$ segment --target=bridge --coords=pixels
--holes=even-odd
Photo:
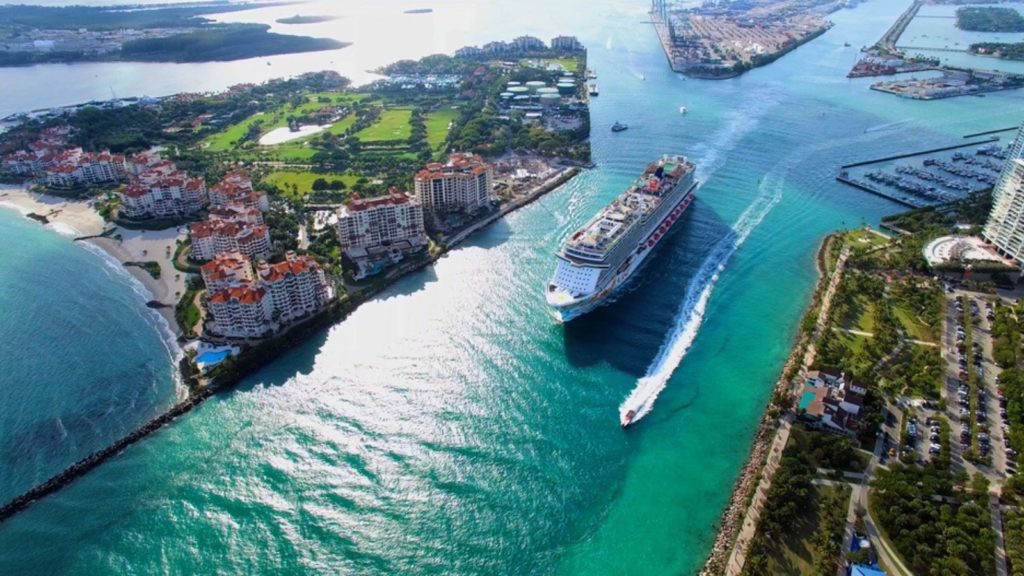
[[[882,49],[892,52],[897,52],[896,43],[907,27],[917,14],[923,4],[923,0],[916,0],[897,20],[893,25],[880,40],[876,46]]]
[[[944,52],[963,53],[967,53],[970,51],[966,49],[942,48],[932,47],[904,46],[897,46],[897,49],[905,52],[915,50],[921,51]]]

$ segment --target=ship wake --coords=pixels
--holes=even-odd
[[[728,234],[716,244],[687,287],[686,294],[674,318],[673,327],[645,375],[639,379],[634,389],[620,406],[620,423],[635,423],[650,413],[657,398],[695,340],[703,319],[707,304],[720,275],[730,258],[782,197],[783,178],[770,174],[761,184],[761,192],[758,197],[739,217]]]

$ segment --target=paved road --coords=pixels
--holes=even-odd
[[[998,497],[995,495],[990,495],[989,501],[993,528],[997,537],[995,554],[996,566],[996,576],[1008,576],[1009,572],[1006,560],[1002,520],[1002,512]]]

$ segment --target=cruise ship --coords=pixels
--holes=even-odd
[[[695,165],[682,155],[665,155],[659,160],[648,165],[643,174],[619,196],[582,227],[565,240],[557,253],[558,263],[546,292],[546,298],[558,321],[567,322],[594,309],[625,284],[645,259],[669,232],[691,203],[699,183],[694,177]]]

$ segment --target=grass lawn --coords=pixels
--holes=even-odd
[[[847,313],[841,321],[842,328],[857,330],[867,332],[873,332],[875,328],[874,315],[874,304],[867,298],[863,296],[856,296]]]
[[[411,134],[411,127],[409,123],[412,113],[411,108],[391,108],[383,111],[376,123],[360,131],[356,135],[361,141],[370,142],[388,140],[397,140],[408,139]]]
[[[435,152],[441,152],[449,132],[449,127],[452,122],[458,118],[460,112],[457,108],[445,107],[430,113],[426,116],[425,123],[427,134],[427,139],[430,149]]]
[[[905,329],[909,337],[913,339],[931,342],[935,342],[936,338],[930,327],[920,320],[916,313],[900,303],[895,302],[893,307],[894,313]]]
[[[574,58],[543,58],[541,59],[536,59],[537,62],[550,63],[555,63],[559,64],[568,72],[574,74],[579,73],[579,61]],[[528,60],[523,60],[519,63],[525,66],[527,61]]]
[[[224,152],[232,149],[238,142],[241,138],[245,136],[251,125],[256,121],[267,117],[261,113],[257,113],[244,120],[208,137],[203,141],[203,145],[208,152]]]
[[[804,514],[781,537],[776,540],[773,552],[768,558],[768,574],[779,574],[807,576],[818,576],[813,569],[814,554],[811,542],[821,518],[820,509],[820,502],[827,496],[837,493],[841,488],[829,486],[812,486],[811,496],[804,509],[808,512]]]
[[[338,106],[347,105],[365,99],[369,95],[343,92],[320,92],[307,95],[305,103],[297,107],[287,104],[266,112],[259,112],[206,138],[204,144],[207,150],[213,152],[224,152],[232,149],[236,144],[248,131],[253,122],[262,119],[261,136],[276,128],[287,126],[288,122],[288,116],[296,116],[308,114],[329,106]],[[340,122],[348,121],[348,126],[355,122],[354,115],[349,121],[347,117]],[[327,100],[321,103],[321,99]]]
[[[877,233],[861,229],[846,232],[846,241],[854,248],[859,248],[868,249],[883,246],[889,243],[889,239],[885,237],[881,236]]]
[[[303,199],[311,193],[313,182],[321,177],[329,182],[333,180],[342,180],[347,188],[351,188],[360,177],[349,174],[332,174],[292,171],[281,171],[268,174],[263,180],[274,185],[279,188],[284,196],[292,200]]]
[[[326,132],[337,135],[341,135],[355,123],[356,117],[354,113],[349,114],[333,124]]]

